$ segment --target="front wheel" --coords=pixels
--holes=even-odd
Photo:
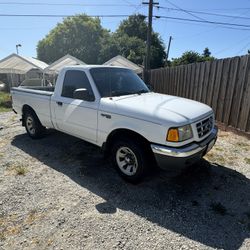
[[[40,138],[44,135],[45,131],[45,127],[43,126],[42,125],[39,120],[35,113],[32,111],[27,111],[24,115],[24,122],[26,130],[28,134],[32,139],[36,139]]]
[[[116,168],[119,174],[126,180],[133,183],[137,183],[144,177],[147,172],[148,168],[148,163],[149,163],[147,155],[145,148],[145,145],[140,145],[140,143],[127,140],[123,139],[123,140],[115,142],[113,145],[111,153],[112,160],[113,164]]]

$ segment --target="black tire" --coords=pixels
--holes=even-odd
[[[33,139],[38,139],[43,137],[45,133],[46,128],[43,126],[42,125],[34,111],[30,110],[29,110],[24,113],[24,124],[27,132],[29,136]]]
[[[111,154],[112,162],[114,166],[117,170],[121,177],[127,181],[134,184],[139,183],[148,172],[150,160],[149,159],[145,144],[141,143],[138,141],[133,141],[133,139],[129,140],[124,138],[114,142],[111,149]],[[123,162],[123,167],[121,166],[121,162]],[[131,173],[131,171],[131,165],[133,169]],[[124,152],[125,154],[123,158]]]

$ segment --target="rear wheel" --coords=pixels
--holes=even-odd
[[[113,145],[111,152],[112,161],[114,166],[115,166],[119,174],[126,180],[133,183],[137,183],[140,182],[147,172],[149,166],[148,165],[149,163],[147,154],[145,149],[145,145],[141,145],[139,142],[135,142],[131,140],[121,139],[123,140],[116,141]]]
[[[45,131],[45,127],[43,126],[42,125],[39,120],[35,113],[35,112],[31,111],[27,111],[24,115],[24,122],[26,130],[28,134],[32,139],[36,139],[40,138],[44,135]]]

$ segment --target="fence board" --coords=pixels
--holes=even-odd
[[[195,65],[196,67],[195,74],[195,78],[193,92],[192,98],[195,100],[197,100],[197,93],[199,82],[199,77],[201,66],[201,64],[200,63],[196,63]]]
[[[219,60],[217,66],[216,76],[214,86],[213,92],[212,105],[211,105],[215,113],[215,116],[217,120],[217,111],[218,99],[220,87],[222,74],[223,66],[223,60]]]
[[[205,75],[205,62],[203,62],[199,65],[201,65],[200,71],[199,80],[197,88],[197,96],[196,100],[199,101],[201,101],[202,96],[203,86]]]
[[[206,103],[211,106],[212,105],[213,93],[214,86],[215,82],[217,69],[218,61],[219,60],[216,60],[211,62],[211,72],[209,86],[208,85],[207,101]]]
[[[208,103],[206,101],[207,97],[208,87],[210,75],[210,68],[211,62],[206,62],[205,65],[205,70],[204,81],[202,95],[201,101],[204,103]]]
[[[228,82],[226,95],[224,107],[225,107],[224,112],[224,117],[222,122],[226,124],[224,125],[229,125],[229,121],[232,104],[234,92],[237,81],[237,76],[239,63],[240,59],[239,57],[236,57],[231,59],[231,66],[228,78]]]
[[[248,60],[248,58],[249,57],[245,56],[241,58],[239,68],[236,86],[234,92],[232,107],[230,114],[230,125],[234,126],[232,127],[237,127],[238,120],[240,108],[241,99],[242,95],[243,87],[245,79],[247,66]]]
[[[248,59],[248,69],[245,78],[246,78],[245,81],[244,87],[242,93],[242,101],[240,107],[239,117],[237,127],[244,131],[247,129],[247,125],[249,113],[250,107],[250,81],[249,58]]]
[[[188,98],[189,98],[190,94],[190,89],[192,78],[191,80],[192,76],[192,64],[188,64],[190,65],[187,65],[187,74],[186,72],[187,76],[187,81],[185,91],[186,89],[185,93],[186,91],[185,97]]]
[[[190,86],[189,91],[190,89],[189,93],[189,97],[187,97],[191,99],[193,98],[194,86],[195,80],[196,68],[196,64],[192,64],[191,67],[192,69],[191,74],[192,72]]]
[[[225,103],[226,90],[227,88],[228,78],[230,67],[230,59],[225,59],[223,64],[223,68],[221,80],[220,88],[218,92],[217,109],[217,114],[216,116],[219,121],[222,121],[223,119],[223,110]]]

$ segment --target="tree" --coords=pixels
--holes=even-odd
[[[38,42],[37,51],[38,58],[48,63],[51,63],[68,53],[87,63],[92,64],[103,63],[111,58],[120,54],[133,62],[142,66],[146,52],[146,46],[147,28],[146,17],[142,15],[133,15],[122,21],[116,31],[112,33],[102,27],[98,18],[92,18],[85,15],[78,15],[76,16],[67,18],[53,29],[49,33],[45,38]],[[163,67],[166,55],[164,45],[158,33],[152,32],[151,60],[150,62],[151,68]]]
[[[117,35],[116,33],[110,36],[106,41],[106,42],[103,46],[100,53],[100,59],[99,63],[103,63],[108,60],[115,56],[120,55],[121,55],[135,63],[140,65],[142,63],[145,52],[146,47],[144,42],[140,39],[136,37],[130,37],[126,34],[121,35]]]
[[[173,66],[183,65],[192,63],[197,62],[201,62],[202,60],[202,56],[198,53],[194,51],[187,51],[183,53],[181,57],[177,58],[173,58],[171,64]]]
[[[208,48],[205,48],[202,55],[197,52],[193,51],[187,51],[183,53],[181,57],[177,58],[173,58],[171,64],[171,66],[175,66],[188,64],[197,62],[210,61],[215,59],[215,58],[211,56],[211,53]]]
[[[108,39],[109,41],[103,47],[101,53],[101,57],[103,62],[109,59],[118,54],[123,56],[137,64],[142,65],[146,54],[147,27],[146,17],[142,15],[132,15],[127,19],[123,20],[120,24],[118,28]],[[164,67],[164,61],[166,57],[165,48],[163,42],[160,37],[158,33],[152,32],[151,53],[151,59],[150,63],[151,67],[152,68]]]
[[[97,63],[101,49],[102,43],[104,43],[103,39],[107,38],[109,36],[108,31],[101,27],[100,18],[92,18],[83,14],[72,17],[65,18],[62,23],[57,24],[57,26],[49,32],[49,33],[45,38],[38,42],[37,49],[37,55],[39,59],[44,61],[48,63],[51,63],[68,53],[76,57],[85,62],[90,64]]]
[[[211,53],[209,49],[209,48],[206,47],[203,51],[203,55],[202,53],[203,57],[206,57],[204,58],[209,57],[210,57]]]

